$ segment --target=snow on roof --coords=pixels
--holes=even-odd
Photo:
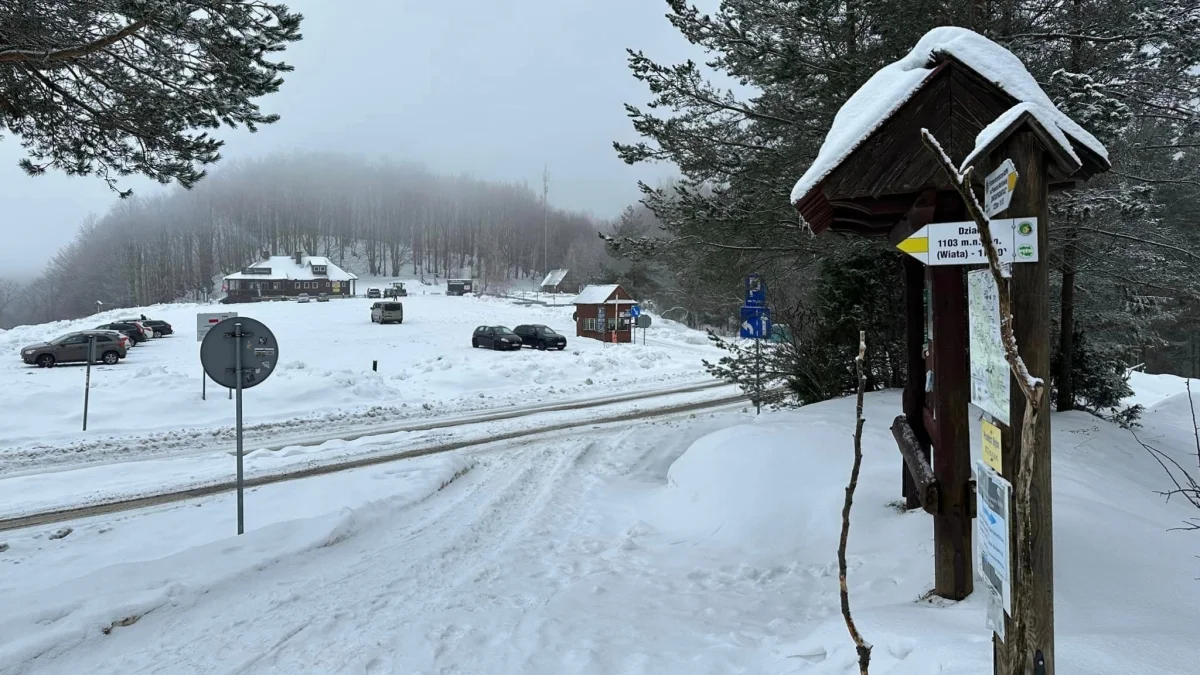
[[[605,304],[620,286],[616,284],[609,284],[607,285],[590,285],[584,288],[572,302],[572,304]]]
[[[271,269],[271,274],[247,274],[243,271],[227,275],[224,279],[231,280],[304,280],[327,279],[333,281],[346,281],[358,279],[357,275],[345,271],[330,261],[327,257],[313,256],[302,256],[299,266],[291,256],[272,256],[266,260],[258,261],[248,267],[257,269],[266,268]],[[323,275],[315,275],[312,271],[312,265],[326,265],[327,273]]]
[[[995,140],[1025,113],[1030,114],[1045,130],[1056,144],[1078,165],[1083,165],[1081,160],[1064,132],[1046,112],[1041,106],[1028,102],[1023,102],[1012,107],[983,129],[977,136],[974,149],[963,161],[960,168],[960,172],[974,162],[980,153],[988,150]]]
[[[933,70],[931,61],[939,55],[952,56],[1016,99],[1037,108],[1037,117],[1053,135],[1054,128],[1108,161],[1107,151],[1097,139],[1057,109],[1019,59],[1005,48],[968,29],[956,27],[940,27],[929,31],[905,57],[879,70],[842,106],[835,118],[816,159],[794,187],[791,194],[792,204],[800,201],[919,90]]]
[[[560,285],[569,271],[566,269],[557,269],[550,272],[541,283],[541,286],[556,286]]]

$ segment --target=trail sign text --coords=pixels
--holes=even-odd
[[[929,224],[898,244],[897,248],[928,265],[976,265],[988,262],[974,221],[958,222]],[[1038,218],[997,219],[991,222],[993,237],[1001,263],[1024,263],[1037,262],[1039,258],[1037,239]]]

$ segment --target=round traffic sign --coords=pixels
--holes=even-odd
[[[217,384],[231,389],[236,388],[239,378],[243,389],[258,385],[270,376],[278,364],[279,350],[276,338],[266,326],[257,320],[245,317],[231,317],[221,321],[212,327],[201,343],[200,355],[204,372]],[[237,373],[237,353],[241,352],[241,374]]]
[[[642,314],[637,317],[636,322],[637,327],[642,328],[647,328],[651,326],[652,321],[650,315],[646,314]]]

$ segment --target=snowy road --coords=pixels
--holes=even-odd
[[[742,669],[761,643],[762,616],[804,615],[786,595],[773,591],[781,582],[833,586],[826,570],[750,568],[699,542],[679,542],[679,559],[643,552],[642,539],[651,533],[635,514],[640,491],[665,484],[669,464],[699,436],[732,422],[736,414],[611,430],[532,444],[518,452],[478,453],[476,467],[432,497],[404,508],[359,515],[328,544],[307,555],[273,560],[212,590],[177,588],[173,601],[153,608],[131,626],[114,628],[109,635],[89,634],[84,650],[71,643],[43,647],[40,657],[10,673],[409,673],[671,673],[767,672],[763,668]]]
[[[0,675],[235,673],[305,675],[610,675],[850,675],[856,654],[839,613],[836,552],[854,409],[851,398],[760,416],[737,411],[696,413],[631,423],[591,424],[462,450],[261,487],[247,492],[247,534],[234,538],[234,503],[228,494],[0,535]],[[1054,416],[1055,477],[1056,647],[1060,675],[1194,674],[1200,597],[1194,578],[1200,543],[1192,534],[1166,531],[1194,512],[1187,504],[1160,498],[1166,477],[1126,430],[1074,411]],[[929,515],[895,510],[900,462],[888,425],[901,405],[896,391],[866,397],[862,472],[852,518],[848,583],[858,625],[873,645],[871,672],[886,675],[988,675],[992,648],[981,593],[956,603],[925,599],[934,571]],[[1177,393],[1162,396],[1144,418],[1140,435],[1178,462],[1194,462],[1195,440],[1188,401]]]
[[[732,386],[705,387],[668,393],[608,399],[562,408],[536,408],[515,414],[422,427],[416,431],[380,433],[307,444],[245,450],[246,487],[254,487],[440,453],[562,430],[580,429],[601,424],[624,423],[744,403],[744,394]],[[232,474],[236,452],[212,452],[158,459],[115,463],[0,478],[0,531],[54,523],[105,513],[115,513],[216,494],[236,489]]]

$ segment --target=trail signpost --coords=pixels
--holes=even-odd
[[[985,213],[990,218],[1008,209],[1017,183],[1018,175],[1011,159],[1006,159],[1002,164],[986,176],[984,183],[985,191]]]
[[[207,330],[201,346],[201,361],[205,373],[219,384],[236,390],[236,411],[235,415],[237,496],[237,528],[239,536],[244,533],[243,468],[243,451],[242,394],[244,389],[259,385],[273,373],[278,363],[279,347],[275,336],[265,325],[254,319],[234,316],[220,321]]]

